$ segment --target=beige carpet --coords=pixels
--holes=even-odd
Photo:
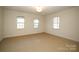
[[[55,36],[45,33],[41,33],[37,34],[29,35],[18,37],[12,38],[8,38],[1,41],[0,44],[0,51],[6,52],[4,51],[11,52],[23,52],[21,51],[26,52],[53,52],[56,51],[54,52],[61,51],[65,51],[63,52],[72,51],[79,51],[78,48],[79,44],[78,46],[78,43],[71,40],[66,39],[59,37]]]

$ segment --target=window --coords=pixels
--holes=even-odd
[[[17,29],[23,29],[24,27],[24,17],[22,16],[18,16],[17,19]]]
[[[60,19],[57,15],[57,17],[54,17],[53,20],[53,28],[55,29],[59,29],[59,23]]]
[[[37,19],[35,19],[34,22],[34,28],[38,28],[39,24],[39,20]]]

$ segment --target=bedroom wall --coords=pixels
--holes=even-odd
[[[12,10],[8,9],[4,9],[4,27],[3,34],[4,38],[7,37],[17,36],[22,35],[26,35],[31,34],[44,32],[45,31],[44,26],[44,17],[40,15],[37,15],[23,12],[19,11]],[[23,29],[19,29],[21,30],[17,29],[16,22],[16,17],[18,16],[24,16],[25,20],[25,28]],[[40,24],[39,29],[34,29],[33,26],[33,20],[37,18],[39,18]]]
[[[0,7],[0,42],[2,39],[2,19],[3,21],[2,16],[2,7]]]
[[[73,7],[75,8],[71,8],[58,12],[55,13],[50,15],[47,15],[45,19],[46,19],[46,27],[45,25],[46,29],[45,32],[49,33],[50,34],[55,35],[66,38],[76,41],[79,41],[79,8],[77,7]],[[60,18],[60,29],[57,30],[53,29],[53,25],[52,27],[53,21],[52,22],[54,16],[55,17],[56,16],[59,16]]]
[[[12,10],[8,9],[4,9],[4,25],[3,30],[4,28],[3,32],[3,36],[4,38],[7,37],[17,36],[21,35],[25,35],[37,33],[46,32],[50,34],[55,35],[66,38],[77,41],[79,41],[79,8],[77,7],[73,7],[75,8],[71,8],[64,10],[63,10],[59,12],[54,13],[49,15],[37,15],[23,12],[19,11]],[[21,30],[18,30],[16,26],[16,17],[18,16],[24,16],[25,20],[25,28]],[[58,30],[53,29],[52,24],[52,20],[54,16],[59,16],[60,18],[60,29]],[[39,18],[40,22],[40,25],[38,30],[35,30],[33,27],[33,21],[35,18]]]

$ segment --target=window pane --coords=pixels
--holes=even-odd
[[[54,17],[53,20],[53,28],[55,29],[59,29],[59,17]]]
[[[17,22],[24,22],[24,17],[18,16],[17,18]]]
[[[40,20],[36,19],[35,18],[34,23],[39,23],[39,21]]]
[[[23,17],[19,16],[17,18],[17,28],[20,29],[24,28],[24,17],[22,16]]]
[[[52,25],[55,27],[53,28],[58,28],[60,27],[56,24]]]
[[[35,27],[35,25],[38,26],[38,24],[34,24]]]
[[[35,19],[34,22],[34,28],[38,28],[39,24],[39,20],[37,19]]]
[[[17,28],[24,28],[24,24],[17,24]]]
[[[34,28],[38,28],[38,26],[34,26]]]
[[[17,19],[17,22],[24,22],[24,19]]]
[[[19,24],[24,24],[24,22],[16,22]]]
[[[59,17],[57,17],[57,24],[59,24]]]
[[[53,22],[55,23],[53,24],[57,24],[58,20],[57,21],[57,17],[55,17]]]

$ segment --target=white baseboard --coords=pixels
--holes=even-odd
[[[57,36],[63,38],[71,40],[77,42],[79,42],[79,40],[74,40],[70,38],[65,37],[53,34],[46,32],[47,33],[51,35]]]

